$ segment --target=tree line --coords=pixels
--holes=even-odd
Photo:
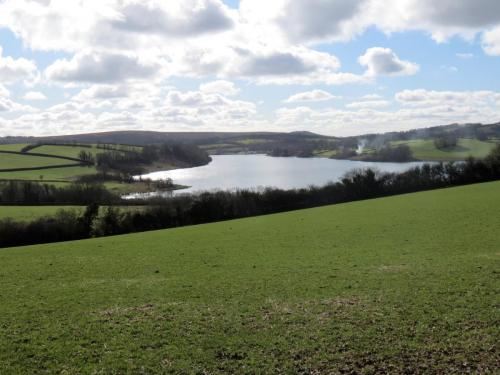
[[[107,190],[102,184],[88,183],[74,183],[59,187],[51,184],[46,184],[29,181],[17,181],[11,180],[0,183],[0,204],[7,205],[70,205],[87,205],[92,203],[105,204],[116,204],[120,202],[121,198]]]
[[[302,189],[284,190],[269,188],[261,190],[245,190],[206,192],[196,195],[186,194],[166,199],[155,198],[149,201],[149,206],[142,210],[121,210],[114,207],[99,208],[96,203],[90,204],[82,215],[72,212],[62,211],[53,217],[42,218],[29,223],[17,222],[8,219],[0,221],[0,247],[7,247],[105,236],[169,228],[275,213],[386,196],[495,180],[500,180],[500,145],[485,160],[478,160],[471,158],[462,163],[449,163],[425,164],[401,173],[381,173],[372,169],[352,170],[339,181],[330,183],[320,187],[314,186]],[[145,204],[144,200],[132,203]]]

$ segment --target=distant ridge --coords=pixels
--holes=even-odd
[[[271,139],[280,140],[289,140],[293,138],[301,139],[312,138],[333,138],[305,131],[288,133],[272,132],[168,132],[146,131],[132,131],[115,131],[109,132],[54,136],[36,137],[8,137],[0,138],[0,143],[29,143],[55,141],[66,142],[71,141],[89,143],[117,143],[143,145],[147,144],[167,142],[204,144],[226,142],[237,139],[242,139],[246,137]]]
[[[48,142],[49,141],[93,143],[116,143],[140,145],[169,142],[176,143],[189,143],[201,145],[205,144],[228,143],[247,138],[257,139],[261,138],[276,141],[305,141],[313,139],[318,140],[332,140],[336,139],[353,140],[369,139],[382,136],[386,138],[399,139],[422,138],[432,138],[444,132],[455,132],[463,136],[473,135],[479,129],[487,132],[489,136],[500,138],[500,122],[489,124],[474,123],[460,124],[449,124],[409,130],[380,133],[369,133],[361,135],[343,137],[327,136],[308,131],[280,132],[268,132],[264,131],[256,132],[169,132],[136,130],[89,133],[71,135],[49,136],[37,137],[15,136],[0,137],[0,144]]]

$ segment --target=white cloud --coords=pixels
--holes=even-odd
[[[383,98],[378,94],[368,94],[363,96],[359,99],[364,100],[378,100]]]
[[[220,94],[228,96],[232,96],[237,95],[240,91],[240,89],[236,87],[234,83],[229,81],[223,80],[218,80],[216,81],[208,82],[200,85],[200,91],[204,93],[213,94]]]
[[[0,97],[8,97],[10,96],[10,92],[6,87],[1,84],[0,85]]]
[[[440,69],[453,73],[456,73],[460,70],[455,66],[442,65],[441,64]]]
[[[165,0],[161,1],[155,0],[127,1],[121,9],[121,17],[112,24],[119,30],[144,33],[159,33],[177,37],[202,35],[203,34],[224,31],[233,28],[234,22],[230,13],[226,6],[219,0],[185,0],[181,1]]]
[[[405,90],[397,93],[394,98],[403,105],[424,107],[443,106],[448,106],[461,107],[468,106],[478,108],[493,106],[496,106],[500,100],[500,93],[489,91],[437,91],[431,90],[420,89],[416,90]]]
[[[456,56],[461,59],[470,59],[474,58],[474,54],[472,53],[456,53]]]
[[[483,48],[487,54],[495,56],[500,56],[500,26],[499,26],[483,34],[482,40]]]
[[[56,61],[46,69],[45,75],[49,80],[65,82],[109,83],[118,82],[134,79],[146,79],[151,78],[160,72],[161,66],[157,61],[149,61],[130,54],[112,53],[101,53],[83,52],[75,55],[71,60],[61,59]]]
[[[340,136],[405,130],[454,123],[490,123],[497,122],[500,115],[500,93],[488,91],[455,92],[451,91],[443,92],[437,91],[416,90],[399,92],[396,97],[403,107],[390,110],[383,107],[375,108],[365,108],[361,106],[352,106],[346,110],[333,108],[319,109],[313,109],[308,107],[282,108],[277,110],[274,125],[291,130],[300,130],[304,123],[308,124],[308,130]]]
[[[359,101],[350,103],[346,105],[347,108],[354,109],[375,108],[380,108],[387,107],[391,105],[391,102],[386,100],[368,100],[364,101]]]
[[[3,50],[0,45],[0,81],[4,84],[9,84],[13,83],[17,81],[33,79],[35,78],[37,72],[37,68],[35,62],[28,60],[24,58],[15,59],[9,56],[3,56]]]
[[[313,90],[311,91],[303,92],[292,95],[288,99],[283,102],[287,103],[308,102],[317,102],[326,101],[338,98],[330,93],[323,90]]]
[[[30,112],[34,111],[34,108],[29,106],[23,105],[13,101],[11,99],[4,97],[0,97],[0,112]]]
[[[27,92],[23,97],[23,99],[31,101],[36,101],[45,100],[47,99],[46,95],[40,92],[34,91],[29,91],[31,92]]]
[[[305,42],[327,40],[341,40],[350,39],[353,33],[357,33],[359,28],[352,24],[354,19],[358,12],[366,6],[367,0],[338,0],[334,1],[314,0],[284,0],[282,5],[282,9],[277,19],[278,24],[282,29],[287,37],[293,41]]]
[[[389,48],[373,47],[368,49],[364,55],[360,56],[358,60],[361,65],[367,68],[366,75],[374,77],[381,75],[396,76],[413,75],[417,73],[420,67],[415,63],[402,60]]]

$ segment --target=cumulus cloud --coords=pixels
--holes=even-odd
[[[101,53],[83,52],[75,55],[71,60],[61,59],[56,61],[46,69],[45,75],[49,80],[65,82],[109,83],[118,82],[133,79],[142,79],[151,78],[160,71],[161,65],[156,61],[149,61],[130,54],[112,53]]]
[[[287,103],[310,102],[317,102],[326,101],[338,98],[330,93],[323,90],[313,90],[311,91],[303,92],[295,94],[291,96],[283,102]]]
[[[200,91],[204,93],[213,94],[222,94],[228,96],[232,96],[237,95],[240,91],[240,89],[236,87],[234,83],[229,81],[223,80],[218,80],[216,81],[208,82],[200,85]]]
[[[10,96],[10,92],[4,85],[0,84],[0,97],[8,97]]]
[[[345,106],[348,108],[353,109],[374,108],[380,108],[387,107],[391,105],[391,102],[386,100],[368,100],[364,101],[359,101],[350,103]]]
[[[498,105],[500,101],[500,94],[492,91],[439,91],[420,89],[415,90],[406,90],[399,92],[395,95],[396,100],[402,104],[412,106],[426,107],[439,106],[469,106],[479,108]]]
[[[18,103],[6,97],[0,97],[0,112],[30,112],[34,111],[34,108],[24,105]]]
[[[154,1],[156,0],[142,1],[135,0],[127,2],[120,11],[122,16],[112,23],[116,28],[127,31],[146,33],[160,33],[178,37],[189,36],[193,36],[229,30],[234,26],[234,22],[227,7],[219,0],[185,0],[180,2],[172,0]]]
[[[336,40],[350,38],[350,34],[354,31],[350,24],[355,16],[366,4],[367,0],[338,0],[334,1],[314,0],[284,0],[282,6],[281,13],[277,18],[277,22],[289,39],[293,41],[305,42],[325,40]]]
[[[46,95],[41,92],[35,91],[29,91],[31,92],[27,92],[23,97],[23,99],[31,101],[36,101],[47,100],[47,99]]]
[[[495,56],[500,56],[500,26],[485,33],[482,38],[482,42],[483,48],[487,54]]]
[[[130,43],[133,33],[146,34],[146,40],[151,33],[157,33],[170,37],[195,37],[209,33],[222,31],[232,28],[234,23],[230,10],[219,0],[146,0],[142,1],[132,0],[88,0],[84,1],[72,0],[34,1],[30,0],[4,0],[0,5],[0,24],[9,28],[18,35],[32,48],[43,50],[54,50],[77,51],[84,47],[108,47],[110,41],[125,48]],[[140,38],[133,41],[140,43]]]
[[[232,81],[261,85],[330,85],[374,83],[379,76],[402,76],[416,74],[420,68],[416,62],[407,61],[389,48],[371,47],[358,61],[366,70],[361,74],[343,71],[339,58],[317,46],[322,43],[350,40],[371,27],[386,33],[420,30],[441,42],[457,35],[480,44],[489,55],[500,55],[500,2],[493,0],[241,0],[239,9],[232,9],[219,0],[0,0],[0,26],[10,30],[32,51],[62,51],[65,57],[54,61],[44,72],[42,83],[81,89],[77,94],[66,92],[71,101],[43,110],[24,107],[12,101],[8,90],[0,85],[1,108],[10,118],[1,120],[2,129],[22,129],[26,132],[61,131],[133,128],[222,129],[232,130],[231,126],[300,129],[306,126],[321,132],[363,132],[396,126],[411,127],[453,122],[498,120],[500,98],[493,92],[441,92],[421,90],[401,91],[392,102],[375,95],[366,96],[347,104],[345,108],[316,110],[307,107],[304,103],[332,99],[327,91],[305,89],[285,100],[287,106],[278,111],[275,119],[261,118],[254,103],[235,99],[240,90]],[[0,49],[0,83],[9,86],[20,81],[34,81],[39,76],[35,62],[21,58],[3,57]],[[205,82],[195,91],[180,91],[167,86],[166,79],[174,81],[179,77],[202,78]],[[26,114],[13,119],[11,112],[21,111],[26,108]],[[61,87],[39,88],[47,94]],[[466,52],[456,55],[462,59],[474,57]]]
[[[37,72],[37,68],[35,62],[24,58],[15,59],[9,56],[3,56],[3,50],[0,45],[0,81],[4,84],[10,84],[22,80],[34,79]]]
[[[395,109],[357,106],[351,106],[345,110],[336,108],[314,109],[304,106],[293,108],[280,108],[276,112],[275,126],[284,127],[295,130],[300,130],[301,124],[308,123],[308,130],[338,135],[350,135],[405,130],[433,126],[441,124],[482,122],[491,123],[498,121],[500,113],[500,93],[488,91],[476,91],[464,92],[414,90],[396,93],[396,99],[403,106]]]
[[[394,76],[414,75],[418,72],[419,68],[418,64],[411,62],[402,60],[389,48],[374,47],[368,49],[365,54],[359,57],[359,63],[367,68],[366,74],[373,77],[381,75]]]

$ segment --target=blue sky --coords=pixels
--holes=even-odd
[[[288,131],[305,130],[338,136],[407,129],[453,123],[500,121],[500,63],[500,3],[492,0],[443,0],[437,7],[432,0],[276,0],[272,2],[261,0],[160,0],[94,1],[58,0],[35,2],[28,0],[0,0],[0,135],[52,134],[134,129],[174,131],[241,131],[264,130]]]

